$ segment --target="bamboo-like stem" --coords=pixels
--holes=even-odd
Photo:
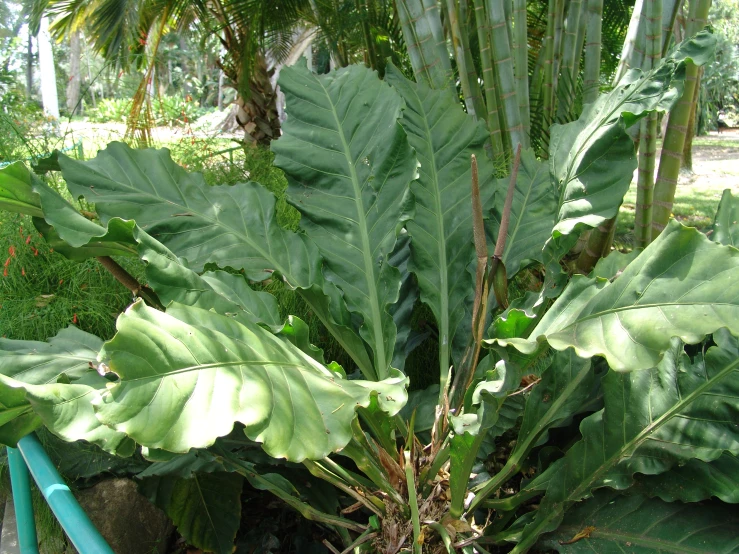
[[[657,113],[652,111],[641,123],[637,186],[637,194],[634,231],[637,248],[645,248],[651,241],[652,199],[653,201],[657,124]],[[646,72],[657,66],[661,57],[662,49],[662,0],[645,0],[647,54],[643,68]]]
[[[473,104],[476,116],[484,121],[487,121],[487,112],[482,94],[478,77],[469,43],[468,24],[470,15],[469,13],[468,0],[458,0],[459,10],[459,19],[462,31],[460,34],[460,40],[464,53],[464,57],[467,70],[466,78],[469,84]],[[494,155],[500,154],[494,151]]]
[[[583,0],[582,2],[580,18],[579,17],[576,42],[575,55],[573,66],[573,82],[576,83],[580,72],[580,67],[582,59],[587,25],[587,0]]]
[[[450,61],[446,49],[439,12],[435,1],[427,0],[396,0],[396,5],[404,37],[416,80],[424,83],[432,88],[440,90],[454,86]]]
[[[651,240],[655,239],[667,224],[671,214],[688,124],[693,104],[697,96],[697,91],[699,68],[689,61],[686,67],[684,91],[676,106],[670,112],[662,149],[657,177],[654,190]],[[706,22],[712,0],[696,0],[691,6],[689,15],[688,34],[693,35],[703,28]]]
[[[689,119],[688,122],[682,156],[682,167],[690,172],[693,172],[692,155],[692,145],[693,139],[696,133],[696,114],[698,105],[701,101],[701,89],[700,84],[703,73],[703,68],[699,68],[696,78],[695,91]]]
[[[589,273],[600,258],[608,255],[615,232],[616,222],[616,217],[604,222],[591,232],[586,245],[579,257],[577,264],[578,271],[585,274]],[[663,0],[662,31],[661,44],[662,56],[665,56],[669,48],[673,25],[683,0]],[[654,197],[652,203],[652,219],[654,216]],[[653,229],[650,234],[652,239],[656,236]]]
[[[584,76],[583,85],[583,103],[591,103],[597,100],[599,94],[600,78],[600,70],[602,39],[603,0],[587,0],[587,41],[585,47]]]
[[[510,140],[510,149],[515,150],[519,144],[528,147],[528,137],[525,135],[519,109],[514,75],[513,60],[511,56],[510,41],[503,3],[499,0],[488,0],[487,5],[488,17],[490,22],[493,56],[500,88],[500,96],[506,123],[504,129]]]
[[[557,88],[557,113],[560,118],[566,117],[570,112],[574,103],[577,69],[575,65],[576,52],[578,44],[578,32],[582,9],[582,0],[571,0],[569,4],[562,45],[562,57],[559,80]]]
[[[615,215],[614,217],[604,221],[596,228],[592,230],[584,248],[580,253],[577,263],[577,269],[579,273],[588,274],[593,268],[599,259],[606,257],[609,252],[612,239],[615,229],[617,218]]]
[[[564,17],[566,2],[565,0],[558,0],[555,8],[554,21],[553,50],[553,78],[552,82],[553,92],[552,121],[553,123],[557,107],[557,91],[562,55],[564,31]]]
[[[641,58],[638,56],[644,56],[644,22],[642,16],[644,0],[636,0],[630,21],[620,61],[613,82],[614,87],[630,68],[641,68]]]
[[[467,112],[475,117],[486,120],[487,116],[482,100],[480,88],[469,48],[466,30],[460,27],[460,21],[466,22],[466,0],[446,0],[446,4],[453,51],[458,69],[460,82]]]
[[[496,97],[496,84],[493,69],[492,55],[490,42],[490,38],[487,27],[487,20],[484,6],[482,0],[473,0],[474,4],[476,26],[477,30],[482,68],[485,93],[485,99],[487,110],[488,129],[491,137],[491,143],[493,152],[504,152],[501,128],[499,122],[498,105]]]
[[[516,92],[518,100],[520,116],[523,126],[523,131],[525,136],[529,140],[530,132],[529,76],[528,71],[528,43],[527,20],[526,0],[513,0],[513,54],[515,63],[514,68],[516,87]]]
[[[562,4],[562,0],[549,0],[548,5],[548,17],[546,33],[544,41],[545,54],[543,63],[542,96],[542,128],[546,130],[553,123],[555,106],[554,101],[554,95],[555,67],[554,63],[555,41],[555,32],[556,16],[558,8]]]

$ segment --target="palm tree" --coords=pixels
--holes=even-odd
[[[272,76],[275,65],[287,57],[294,42],[306,28],[313,29],[321,43],[330,49],[334,65],[341,66],[361,61],[383,73],[385,60],[391,58],[398,66],[403,66],[403,38],[391,0],[198,0],[192,3],[181,0],[52,0],[34,0],[34,14],[37,19],[45,13],[55,17],[53,29],[58,36],[71,35],[84,24],[94,43],[94,48],[105,57],[113,60],[124,69],[132,67],[145,70],[145,76],[134,99],[132,114],[129,120],[129,135],[148,143],[149,107],[147,103],[147,89],[154,78],[155,61],[162,36],[169,31],[194,32],[217,37],[225,52],[218,62],[228,84],[237,90],[235,119],[245,134],[245,141],[266,144],[279,135],[280,125]]]

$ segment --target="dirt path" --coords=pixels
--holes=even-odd
[[[704,137],[696,137],[693,149],[693,176],[688,172],[682,172],[679,182],[679,187],[690,187],[701,188],[707,191],[723,190],[727,188],[732,189],[733,193],[739,194],[739,130],[733,129],[718,134],[712,133]]]

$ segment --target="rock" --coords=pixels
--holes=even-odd
[[[174,527],[165,513],[151,503],[138,492],[136,483],[129,479],[115,478],[100,482],[91,488],[78,491],[75,495],[92,522],[116,554],[165,554]]]

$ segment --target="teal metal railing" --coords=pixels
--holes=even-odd
[[[67,536],[80,554],[115,554],[89,519],[49,458],[35,434],[30,434],[20,440],[16,448],[7,447],[12,490],[18,530],[18,540],[21,554],[38,554],[38,544],[31,497],[29,471]]]

